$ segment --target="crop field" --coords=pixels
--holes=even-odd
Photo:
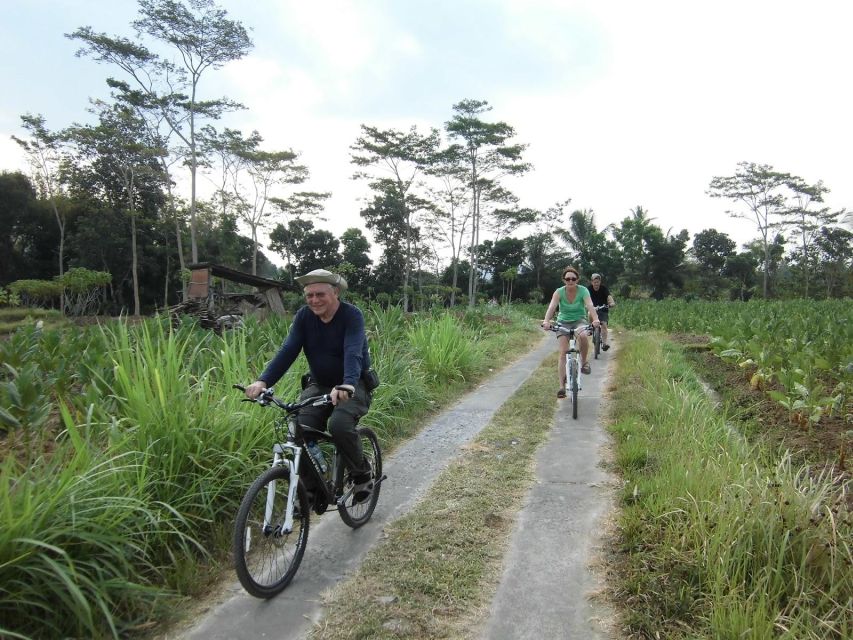
[[[620,302],[611,314],[611,324],[630,329],[709,335],[714,352],[750,372],[750,382],[753,388],[769,388],[767,393],[791,412],[792,419],[805,426],[818,424],[824,416],[833,416],[848,421],[853,420],[851,401],[853,394],[853,300],[808,301],[751,301],[747,303],[723,303],[692,301],[628,301]]]

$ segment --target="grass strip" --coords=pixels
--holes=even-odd
[[[831,469],[796,465],[788,453],[748,442],[727,426],[727,413],[714,407],[680,349],[657,334],[625,334],[622,340],[611,405],[616,463],[624,481],[613,559],[616,577],[613,600],[623,606],[623,622],[632,638],[840,639],[853,637],[853,520],[849,508],[850,485]]]
[[[498,584],[503,559],[518,511],[534,477],[534,453],[547,437],[554,420],[555,405],[550,386],[542,383],[553,373],[557,356],[548,357],[525,384],[501,407],[492,420],[439,477],[413,510],[386,527],[384,541],[369,552],[360,570],[328,594],[328,615],[313,632],[311,638],[329,640],[348,638],[465,638],[480,624]]]

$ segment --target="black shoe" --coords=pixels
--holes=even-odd
[[[565,398],[566,396],[566,389],[564,388],[560,388],[557,393],[557,398]]]
[[[372,473],[372,468],[368,460],[364,457],[363,461],[364,467],[368,470],[353,477],[353,488],[352,493],[354,503],[360,503],[369,499],[372,493],[374,487]]]
[[[355,484],[353,488],[353,503],[357,504],[365,502],[371,497],[374,487],[374,483],[372,479],[369,479],[365,482]]]
[[[609,344],[605,344],[602,346],[602,350],[605,351],[609,350],[610,346]]]

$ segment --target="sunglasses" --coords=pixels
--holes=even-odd
[[[565,280],[563,281],[570,282],[574,282],[578,281],[578,278],[574,277],[568,277],[563,279]]]

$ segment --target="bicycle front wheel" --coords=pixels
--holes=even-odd
[[[601,330],[599,327],[595,327],[593,332],[594,352],[594,358],[598,359],[601,347]]]
[[[569,363],[570,367],[569,380],[572,405],[572,415],[573,419],[577,419],[578,405],[578,394],[579,384],[578,375],[579,377],[578,362],[575,357],[571,358]]]
[[[358,528],[367,522],[372,515],[378,502],[381,485],[380,480],[382,476],[382,458],[377,436],[369,427],[359,427],[358,432],[365,459],[370,463],[372,488],[369,497],[359,503],[352,494],[353,484],[352,479],[347,473],[347,478],[343,488],[343,495],[350,494],[343,502],[339,501],[338,506],[339,514],[344,523],[353,528]]]
[[[269,598],[281,592],[292,580],[301,562],[307,544],[310,511],[306,493],[302,484],[297,486],[293,516],[292,530],[288,531],[284,529],[288,494],[290,487],[290,470],[285,467],[275,467],[263,473],[250,487],[239,508],[235,524],[233,546],[235,569],[240,582],[247,592],[258,598]]]

